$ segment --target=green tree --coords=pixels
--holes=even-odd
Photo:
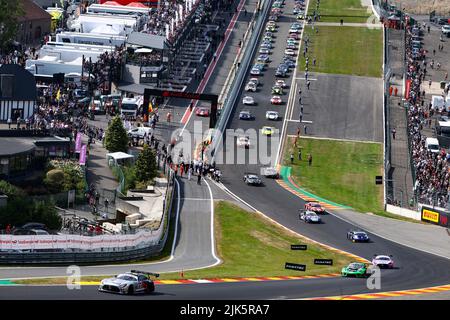
[[[156,161],[156,157],[154,151],[149,148],[147,144],[145,144],[142,151],[140,152],[136,161],[135,167],[135,171],[137,180],[143,182],[147,182],[156,177],[157,173]]]
[[[22,1],[0,0],[0,49],[4,49],[16,36],[19,24],[18,22],[18,18],[24,15],[24,11]]]
[[[127,152],[128,148],[128,135],[119,116],[115,116],[112,120],[106,131],[104,144],[106,149],[110,152]]]
[[[0,180],[0,193],[2,193],[6,195],[10,198],[18,197],[22,197],[26,195],[25,194],[23,190],[11,184],[6,181],[2,180]]]

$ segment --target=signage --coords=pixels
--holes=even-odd
[[[291,250],[307,250],[307,245],[291,245]]]
[[[375,179],[375,184],[378,185],[382,184],[383,183],[382,178],[382,176],[376,176]]]
[[[306,271],[306,265],[290,263],[286,262],[285,265],[285,269],[290,269],[300,271]]]
[[[86,163],[86,153],[87,149],[85,144],[83,144],[81,148],[81,150],[79,160],[79,164],[81,165],[85,165]]]
[[[80,132],[78,132],[76,138],[75,148],[75,152],[78,153],[81,151],[82,140],[82,136]]]
[[[423,208],[422,211],[422,220],[431,221],[429,222],[439,223],[439,216],[440,216],[438,212],[431,210]]]
[[[333,260],[331,259],[314,259],[314,264],[317,265],[333,265]]]

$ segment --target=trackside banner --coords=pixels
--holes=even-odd
[[[0,250],[13,250],[36,249],[69,249],[92,250],[107,248],[114,248],[121,249],[133,247],[140,247],[155,244],[159,241],[162,233],[157,231],[153,232],[143,231],[135,234],[121,235],[107,235],[91,236],[69,235],[42,235],[36,236],[4,235],[0,235]]]
[[[439,225],[446,227],[449,227],[449,213],[436,209],[429,207],[422,206],[421,216],[421,220],[427,222]]]

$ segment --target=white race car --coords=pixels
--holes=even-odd
[[[159,274],[141,271],[131,270],[131,272],[120,274],[113,278],[108,278],[102,280],[98,290],[104,292],[124,294],[132,295],[136,293],[152,293],[155,289],[154,281],[150,279],[150,276],[159,277]]]
[[[278,112],[274,111],[267,111],[266,114],[266,119],[271,120],[278,120],[279,114],[278,116]]]
[[[388,256],[389,255],[374,255],[374,258],[372,259],[372,263],[374,266],[378,266],[380,268],[394,268],[394,262],[392,258],[392,255]]]
[[[240,147],[249,148],[250,146],[250,140],[248,136],[239,136],[237,139],[237,146]]]
[[[255,101],[253,97],[249,96],[245,96],[243,99],[243,104],[246,105],[251,105],[255,104]]]

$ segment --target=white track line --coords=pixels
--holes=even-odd
[[[209,184],[205,178],[203,178],[209,190],[210,195],[211,207],[211,224],[210,228],[211,236],[211,251],[212,255],[216,261],[217,262],[210,266],[211,267],[217,265],[221,263],[221,261],[216,255],[215,250],[215,246],[214,227],[214,201],[213,194],[211,188]]]

